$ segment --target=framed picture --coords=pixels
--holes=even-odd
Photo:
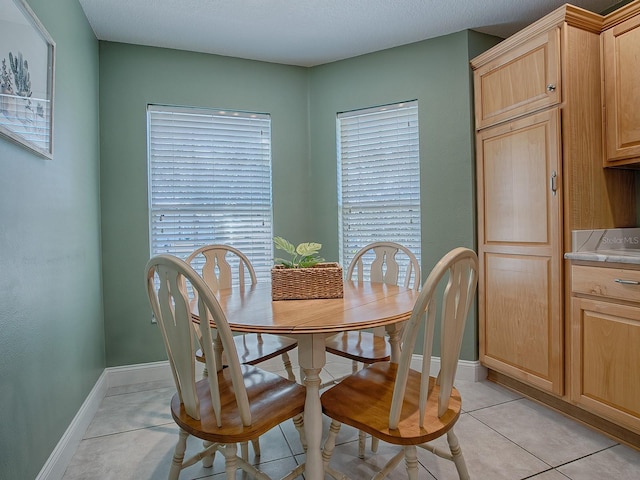
[[[0,0],[0,135],[18,143],[46,158],[52,159],[53,154],[53,110],[55,43],[25,0]]]

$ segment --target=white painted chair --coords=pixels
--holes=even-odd
[[[358,371],[323,393],[321,399],[323,413],[332,419],[330,431],[324,446],[323,457],[326,471],[336,478],[347,478],[328,467],[335,445],[335,439],[343,422],[386,442],[402,446],[403,450],[393,457],[373,479],[378,480],[388,475],[404,457],[410,480],[418,480],[417,446],[454,462],[460,479],[467,480],[469,476],[459,443],[453,429],[461,411],[461,396],[453,384],[460,352],[465,323],[476,292],[478,273],[478,259],[474,251],[464,248],[456,248],[444,256],[433,269],[422,288],[403,334],[400,363],[380,362]],[[439,374],[435,377],[429,375],[434,335],[438,309],[440,309],[440,338],[441,362]],[[423,357],[421,371],[414,371],[410,366],[420,328],[424,325],[424,334],[421,342]],[[428,443],[446,433],[449,449],[438,448]]]
[[[354,280],[364,280],[366,270],[369,274],[370,281],[397,285],[400,279],[405,287],[418,290],[420,286],[420,266],[415,256],[409,249],[402,245],[394,242],[374,242],[364,247],[356,253],[347,270],[346,280]],[[372,332],[359,330],[346,332],[330,337],[326,341],[326,350],[331,353],[352,360],[352,373],[358,371],[358,362],[368,365],[378,362],[389,361],[391,354],[391,347],[385,336],[385,327],[375,328]],[[359,438],[359,457],[364,459],[365,445],[365,435],[361,430]],[[378,443],[376,438],[372,438],[372,451],[376,453]],[[396,332],[394,341],[399,342],[400,332]],[[401,270],[400,263],[405,265],[401,276]]]
[[[231,288],[234,282],[233,269],[237,269],[236,283],[241,286],[257,284],[256,273],[249,259],[239,250],[231,246],[218,244],[211,244],[199,248],[190,254],[186,260],[202,277],[213,292],[222,289]],[[247,333],[233,336],[240,363],[254,366],[278,356],[282,357],[284,367],[290,380],[296,381],[288,352],[297,347],[297,340],[273,334]],[[221,343],[214,337],[214,351],[219,361],[226,366],[226,359]],[[252,441],[254,453],[257,457],[261,455],[259,440]],[[248,447],[246,443],[241,445],[243,459],[248,460]],[[196,359],[204,363],[204,356],[200,348],[196,353]],[[206,365],[203,374],[207,375]]]
[[[286,378],[240,363],[233,336],[221,307],[205,281],[185,262],[171,255],[159,255],[148,261],[146,268],[146,277],[149,299],[165,344],[177,391],[171,401],[171,413],[180,430],[168,480],[177,480],[181,470],[202,460],[211,459],[218,449],[224,453],[226,478],[235,480],[237,467],[261,480],[270,478],[237,454],[237,444],[255,440],[272,428],[289,419],[293,419],[302,438],[302,418],[306,391],[304,387]],[[205,441],[205,449],[185,460],[186,442],[190,434]],[[198,347],[202,349],[209,375],[198,382],[196,378],[195,360]],[[216,334],[224,349],[228,366],[224,367],[214,353],[211,320],[215,323]],[[197,294],[197,307],[201,321],[198,325],[193,321],[191,300],[187,292],[189,287]],[[299,465],[283,479],[293,479],[302,473],[305,465]]]
[[[233,269],[237,267],[237,275],[236,280],[239,285],[253,285],[257,283],[256,273],[248,258],[239,249],[226,245],[206,245],[196,250],[187,257],[186,262],[199,272],[211,290],[215,292],[220,289],[230,288],[234,280]],[[248,333],[234,336],[236,347],[241,363],[251,365],[256,365],[278,356],[282,357],[284,367],[290,380],[296,380],[288,353],[297,346],[297,340],[277,335]],[[200,353],[197,358],[202,361],[202,357]],[[218,354],[222,353],[218,344]]]

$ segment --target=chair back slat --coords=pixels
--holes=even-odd
[[[189,304],[184,285],[177,272],[162,265],[158,265],[157,272],[159,283],[158,291],[156,295],[153,276],[148,279],[149,294],[153,311],[161,332],[169,356],[169,360],[177,390],[188,414],[196,419],[200,419],[199,405],[195,385],[195,359],[188,353],[193,349],[194,338],[190,323]]]
[[[437,263],[429,275],[416,302],[403,334],[402,348],[389,418],[389,425],[391,429],[397,428],[399,421],[412,357],[420,328],[424,324],[422,375],[422,382],[419,401],[421,424],[424,424],[425,408],[429,392],[430,361],[436,323],[440,321],[440,335],[441,365],[437,379],[439,386],[438,415],[442,416],[447,410],[459,358],[465,323],[476,291],[478,276],[478,258],[472,250],[460,247],[449,252]]]
[[[352,280],[355,272],[355,278],[359,281],[364,281],[366,271],[364,259],[372,252],[375,256],[368,267],[369,280],[373,282],[397,285],[400,275],[400,267],[397,257],[398,252],[403,252],[407,264],[403,281],[404,287],[418,290],[420,286],[420,266],[415,256],[409,249],[402,245],[394,242],[374,242],[360,249],[355,255],[347,270],[346,279]],[[372,332],[377,336],[384,336],[385,327],[375,327]]]
[[[212,320],[215,325],[216,335],[226,353],[228,366],[232,381],[237,406],[244,426],[252,425],[247,394],[232,333],[225,316],[215,296],[202,277],[187,263],[171,255],[164,254],[152,258],[147,264],[147,282],[150,301],[155,316],[160,327],[181,402],[184,406],[186,413],[194,419],[200,419],[200,410],[196,394],[195,354],[198,347],[204,351],[207,369],[211,372],[221,371],[222,367],[213,352]],[[221,409],[220,392],[217,375],[210,374],[208,378],[214,413],[219,426],[221,421]],[[197,326],[193,321],[191,308],[193,304],[189,299],[187,291],[189,285],[196,296],[200,322]],[[155,286],[155,278],[160,279],[158,292]]]
[[[220,289],[232,288],[234,277],[232,270],[232,264],[229,260],[228,254],[232,254],[233,264],[237,264],[237,282],[239,286],[244,286],[248,280],[252,285],[257,284],[257,277],[254,269],[250,261],[246,255],[239,250],[228,245],[213,244],[201,247],[193,252],[187,257],[186,262],[199,272],[211,290],[215,292]],[[201,261],[204,256],[204,263]],[[246,277],[248,272],[248,279]]]
[[[346,276],[346,280],[352,280],[355,272],[355,278],[361,281],[365,279],[365,272],[367,272],[364,260],[369,253],[373,253],[375,256],[368,266],[369,281],[397,285],[400,277],[400,264],[397,258],[398,253],[401,252],[406,256],[405,262],[406,266],[402,280],[402,284],[407,288],[413,288],[418,291],[420,284],[420,266],[415,256],[409,249],[402,245],[394,242],[374,242],[360,249],[355,255],[348,268]]]

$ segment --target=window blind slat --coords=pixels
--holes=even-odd
[[[418,118],[418,101],[413,101],[400,104],[337,114],[339,207],[340,211],[340,260],[344,266],[349,264],[357,251],[366,245],[375,241],[392,241],[403,244],[413,252],[420,262],[421,244],[420,213],[420,184]]]
[[[260,279],[268,279],[273,260],[272,233],[271,154],[271,131],[269,115],[243,112],[225,112],[200,108],[150,105],[148,109],[148,146],[149,168],[150,240],[152,255],[170,253],[184,258],[201,245],[216,243],[229,244],[239,249],[249,257]]]

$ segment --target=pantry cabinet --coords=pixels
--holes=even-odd
[[[564,252],[571,251],[571,230],[631,226],[635,224],[634,172],[603,168],[600,57],[600,35],[603,17],[570,5],[565,5],[471,61],[474,74],[476,141],[479,276],[479,360],[488,368],[558,397],[567,398],[566,387],[569,370],[567,356],[570,334],[567,320],[570,310],[570,274],[565,267]]]
[[[560,111],[557,107],[482,130],[477,135],[477,161],[479,205],[479,228],[482,240],[481,253],[481,285],[480,304],[481,316],[480,346],[483,363],[551,392],[562,394],[562,349],[563,329],[561,217],[562,196],[557,183],[561,157]]]
[[[640,433],[640,378],[638,371],[640,360],[640,270],[607,266],[572,265],[573,302],[571,355],[571,399],[575,404],[636,432]]]

